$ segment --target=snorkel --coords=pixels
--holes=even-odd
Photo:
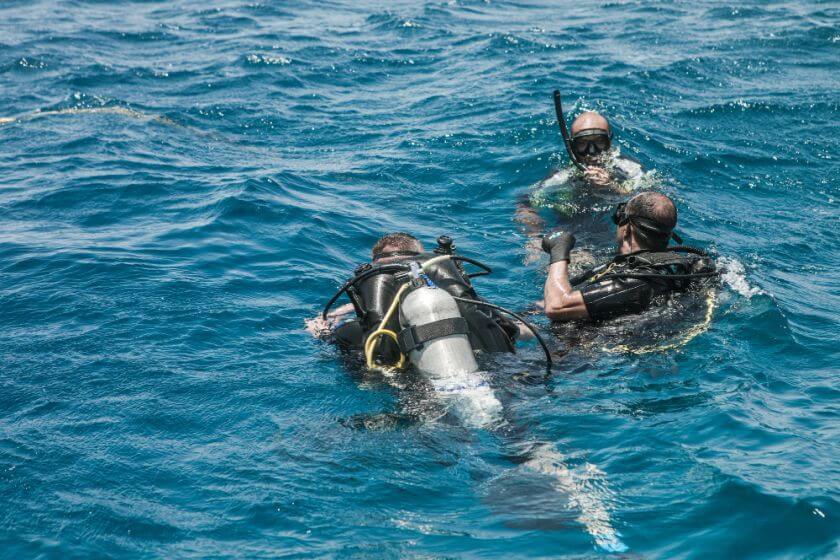
[[[553,94],[554,104],[557,119],[568,155],[572,164],[581,171],[585,171],[587,168],[578,158],[576,153],[574,152],[562,107],[561,95],[559,90],[555,90]]]

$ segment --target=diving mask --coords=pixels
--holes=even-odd
[[[672,238],[678,244],[682,243],[682,238],[671,228],[661,224],[650,218],[646,217],[630,215],[627,211],[627,202],[623,202],[618,204],[612,216],[613,223],[619,227],[631,223],[636,229],[641,236],[646,238],[651,237],[662,239]]]
[[[607,130],[596,128],[592,128],[582,130],[572,135],[571,139],[571,143],[575,153],[581,156],[595,156],[608,150],[611,146],[611,133]]]

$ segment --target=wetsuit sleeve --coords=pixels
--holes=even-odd
[[[583,287],[581,293],[589,315],[592,320],[599,321],[626,314],[638,313],[644,310],[649,306],[653,293],[652,287],[645,280],[635,279],[610,279]]]

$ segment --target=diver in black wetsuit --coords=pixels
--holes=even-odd
[[[546,316],[553,321],[590,320],[597,321],[632,313],[638,313],[647,309],[655,298],[673,292],[686,290],[692,282],[717,275],[714,264],[701,250],[679,247],[667,247],[671,237],[680,242],[673,230],[677,222],[677,211],[675,205],[667,196],[652,192],[643,192],[618,206],[613,216],[617,229],[618,255],[609,263],[591,270],[581,278],[570,280],[568,271],[571,251],[575,243],[575,237],[571,233],[556,230],[545,237],[542,243],[543,250],[550,254],[550,266],[544,289]]]
[[[361,350],[368,335],[379,326],[397,290],[396,272],[392,272],[373,275],[353,284],[348,291],[353,303],[347,304],[321,317],[306,321],[307,330],[314,336],[335,341],[342,349]],[[519,338],[530,337],[530,333],[517,322],[512,321],[491,309],[459,301],[460,312],[468,325],[468,335],[473,349],[491,352],[513,352],[515,341]],[[412,261],[424,262],[454,249],[449,239],[449,248],[439,246],[435,253],[425,253],[422,243],[410,234],[398,232],[386,235],[379,239],[372,249],[371,263],[360,266],[357,270],[357,278],[366,276],[380,267]],[[476,293],[469,279],[456,260],[444,260],[430,269],[428,274],[437,286],[457,297],[482,301]],[[391,362],[399,350],[389,339],[383,339],[379,350],[384,362]],[[395,317],[392,329],[399,330]]]

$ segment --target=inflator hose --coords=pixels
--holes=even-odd
[[[508,314],[523,324],[532,332],[544,351],[546,359],[546,365],[547,371],[550,375],[553,362],[550,352],[546,343],[535,327],[519,315],[507,309],[497,305],[482,301],[453,296],[454,300],[476,305],[488,307]]]
[[[365,342],[364,349],[367,367],[371,369],[376,366],[373,354],[376,344],[380,337],[387,336],[398,343],[398,336],[394,331],[384,328],[397,309],[403,293],[404,293],[410,284],[406,283],[396,293],[389,308],[383,318],[378,328],[368,336]],[[400,369],[405,366],[406,356],[400,351],[400,358],[395,367]]]

